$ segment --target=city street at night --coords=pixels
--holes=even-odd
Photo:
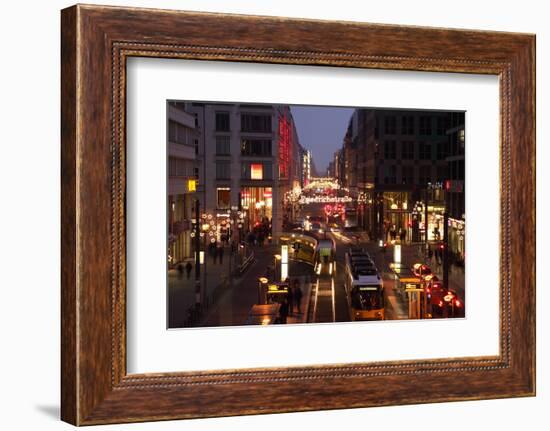
[[[168,328],[327,323],[386,320],[457,318],[465,316],[464,114],[455,112],[383,110],[275,105],[254,105],[183,102],[169,102],[168,287]]]

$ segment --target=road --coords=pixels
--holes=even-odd
[[[397,294],[396,283],[389,266],[394,254],[390,245],[386,254],[380,251],[377,243],[368,239],[363,232],[327,231],[326,227],[320,235],[335,242],[335,262],[329,274],[326,265],[319,274],[311,264],[290,260],[289,275],[292,282],[298,281],[303,293],[303,299],[301,305],[302,313],[295,312],[286,323],[327,323],[351,321],[350,310],[345,285],[345,252],[352,246],[359,246],[365,248],[373,258],[384,283],[385,320],[408,319],[408,300],[406,295]],[[220,287],[215,291],[220,293],[199,320],[193,323],[193,326],[221,326],[244,325],[253,306],[259,303],[258,277],[268,276],[273,281],[273,274],[269,274],[268,267],[273,267],[275,255],[280,253],[280,246],[274,244],[263,246],[252,246],[255,254],[254,263],[240,276],[232,276]],[[414,245],[402,245],[402,263],[409,267],[419,261],[418,247]],[[464,272],[456,269],[451,274],[450,285],[458,294],[464,302]],[[312,204],[302,207],[301,216],[318,216],[323,214],[323,204]],[[190,297],[193,286],[172,288],[173,293],[184,297],[182,292],[188,292]],[[216,270],[224,274],[230,273],[220,264],[209,266],[210,271]],[[172,322],[173,309],[177,308],[175,300],[170,309]],[[217,278],[208,277],[217,284]],[[439,267],[433,267],[436,273]]]

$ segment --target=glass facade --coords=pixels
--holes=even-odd
[[[261,222],[265,219],[272,220],[272,187],[243,187],[241,190],[241,204],[242,210],[247,212],[249,223],[254,224],[257,222]]]

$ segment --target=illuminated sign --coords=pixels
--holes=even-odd
[[[281,261],[283,264],[287,264],[288,262],[288,245],[282,245],[281,248]]]
[[[196,191],[198,180],[194,179],[188,179],[187,182],[187,187],[189,192],[193,192]]]
[[[394,247],[394,262],[397,263],[401,263],[401,246],[400,244],[396,244]]]
[[[291,125],[291,121],[287,117],[285,113],[279,117],[279,178],[284,179],[288,178],[290,169],[291,157],[292,140]]]
[[[348,196],[340,197],[324,196],[320,196],[310,197],[302,196],[299,201],[301,205],[312,203],[343,203],[352,202],[354,199]]]

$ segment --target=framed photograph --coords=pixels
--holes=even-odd
[[[73,425],[84,425],[527,396],[535,395],[535,35],[82,5],[62,10],[61,42],[62,56],[62,347],[61,417]]]

